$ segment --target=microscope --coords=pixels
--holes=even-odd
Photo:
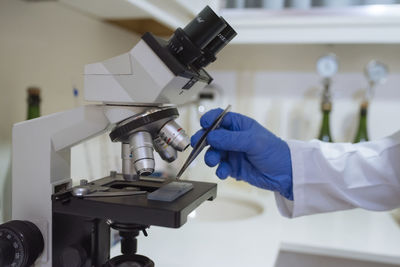
[[[217,184],[192,181],[179,181],[175,179],[156,179],[149,177],[155,170],[154,150],[167,162],[175,161],[178,151],[184,151],[189,145],[189,138],[175,120],[179,115],[176,105],[187,103],[203,88],[212,81],[212,77],[203,69],[216,59],[215,55],[237,34],[224,19],[218,16],[207,5],[186,27],[177,29],[169,40],[164,40],[149,33],[144,34],[139,42],[129,52],[98,63],[86,65],[84,73],[85,100],[100,103],[88,105],[15,124],[13,128],[12,185],[12,220],[0,225],[0,266],[20,267],[29,266],[52,267],[69,267],[154,266],[154,262],[148,257],[136,254],[137,246],[137,236],[142,232],[147,235],[146,229],[151,225],[164,227],[179,228],[187,221],[187,215],[205,201],[215,199],[217,192]],[[109,176],[93,181],[81,180],[79,185],[73,186],[70,174],[70,148],[75,145],[109,130],[111,142],[121,142],[122,174],[111,171]],[[120,232],[122,255],[110,259],[110,228]]]

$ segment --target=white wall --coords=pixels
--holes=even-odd
[[[126,52],[138,41],[138,36],[84,15],[57,2],[27,2],[20,0],[0,0],[0,7],[0,112],[0,139],[10,139],[12,124],[26,119],[26,88],[31,85],[39,86],[42,90],[42,114],[45,115],[74,107],[72,88],[74,83],[79,89],[83,89],[83,68],[85,64],[102,60]]]
[[[83,89],[83,68],[85,64],[103,60],[128,51],[139,40],[138,36],[92,18],[64,6],[57,2],[27,2],[20,0],[0,0],[0,147],[0,199],[0,222],[3,217],[9,218],[10,196],[10,153],[11,131],[13,124],[26,119],[27,105],[26,87],[33,85],[39,86],[42,90],[42,114],[44,115],[72,108],[76,105],[83,103],[81,96],[79,101],[74,101],[72,90],[73,84],[79,89]],[[92,174],[98,177],[109,165],[101,165],[102,161],[107,152],[93,149],[94,145],[90,143],[72,149],[72,172],[75,176],[87,178],[86,174]],[[107,149],[112,150],[115,146],[108,143]],[[101,135],[98,140],[109,141]],[[91,165],[93,157],[97,164]]]
[[[223,49],[218,56],[218,60],[210,66],[213,69],[222,69],[254,71],[260,70],[279,71],[309,71],[314,72],[316,60],[322,55],[329,52],[335,53],[338,57],[340,65],[340,72],[358,72],[372,59],[378,59],[388,64],[393,72],[400,72],[400,44],[394,44],[317,44],[298,44],[248,45],[238,45],[232,44]]]
[[[211,67],[212,71],[222,72],[228,72],[235,76],[236,96],[235,110],[256,118],[263,124],[284,138],[307,140],[314,138],[318,133],[320,122],[319,106],[321,93],[321,85],[320,78],[315,71],[315,64],[318,57],[329,52],[334,52],[338,57],[340,66],[338,74],[334,77],[332,86],[334,102],[331,125],[334,139],[341,142],[352,141],[356,128],[359,105],[363,91],[367,84],[363,72],[364,66],[372,59],[380,60],[389,66],[390,72],[387,83],[378,87],[370,108],[369,121],[370,139],[376,139],[390,134],[400,128],[400,120],[396,118],[400,111],[400,45],[376,45],[256,45],[252,46],[238,45],[229,46],[221,52],[217,61]],[[224,81],[215,80],[223,87]]]

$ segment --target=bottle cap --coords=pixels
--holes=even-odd
[[[321,106],[322,111],[331,111],[332,107],[332,106],[331,102],[323,102]]]
[[[27,91],[29,95],[34,95],[39,96],[40,94],[40,88],[38,87],[28,87]]]
[[[363,101],[361,104],[361,109],[367,109],[369,105],[369,102],[367,101]]]

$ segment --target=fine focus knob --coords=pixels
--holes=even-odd
[[[44,243],[42,235],[39,229],[36,225],[28,221],[24,221],[14,220],[0,225],[0,266],[9,267],[24,267],[31,266],[36,260],[42,252],[44,247]]]

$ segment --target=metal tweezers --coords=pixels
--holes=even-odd
[[[226,109],[220,114],[209,128],[205,130],[205,131],[197,143],[194,147],[188,158],[186,160],[176,177],[176,179],[179,179],[184,172],[205,147],[208,145],[206,139],[207,136],[209,132],[218,128],[226,114],[228,113],[231,108],[231,105],[228,105]]]

